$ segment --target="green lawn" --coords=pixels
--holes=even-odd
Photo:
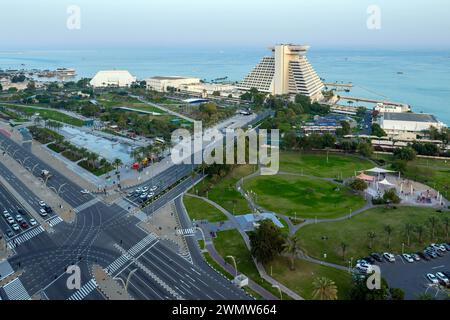
[[[141,103],[142,104],[138,104],[126,105],[126,107],[132,108],[132,109],[145,111],[149,112],[153,112],[162,114],[166,114],[167,113],[163,110],[153,106]]]
[[[428,244],[432,242],[428,219],[432,216],[437,217],[439,222],[443,215],[448,215],[448,213],[439,213],[432,209],[412,207],[400,207],[397,209],[375,208],[353,217],[351,219],[338,222],[313,224],[300,229],[297,234],[301,242],[301,246],[307,254],[319,259],[323,259],[323,254],[327,254],[326,261],[332,262],[344,265],[348,265],[348,260],[352,257],[355,259],[366,256],[372,252],[384,252],[388,250],[397,253],[402,253],[402,243],[405,243],[405,251],[414,252],[422,249]],[[422,225],[424,230],[420,244],[417,232],[412,232],[410,236],[410,246],[407,245],[407,238],[404,231],[406,223],[410,223],[414,226]],[[437,224],[436,233],[437,237],[434,241],[443,241],[445,236],[443,222]],[[391,249],[388,248],[388,237],[384,227],[389,224],[393,230],[391,237]],[[370,241],[368,237],[368,232],[375,232],[376,236],[373,242],[373,248],[369,249]],[[341,245],[342,241],[349,246],[346,250],[345,261],[343,259]]]
[[[238,180],[254,172],[254,165],[243,165],[235,168],[225,177],[215,184],[212,184],[212,188],[208,193],[208,198],[217,203],[230,212],[236,214],[246,214],[250,212],[247,202],[235,188],[235,186]],[[192,189],[190,193],[198,194],[203,196],[207,196],[205,190],[211,183],[209,176]]]
[[[261,176],[245,181],[244,186],[245,190],[257,193],[254,197],[259,205],[268,210],[281,214],[293,216],[297,213],[297,217],[306,218],[332,218],[345,215],[364,206],[365,202],[361,196],[353,194],[347,187],[328,181],[299,176],[279,175],[274,176]]]
[[[280,155],[280,171],[299,173],[320,177],[336,178],[342,176],[345,178],[348,177],[354,176],[356,170],[357,171],[373,168],[374,164],[367,160],[364,160],[354,156],[340,154],[330,153],[328,157],[328,163],[326,153],[314,153],[292,152],[282,152]]]
[[[335,282],[338,292],[338,299],[349,299],[349,294],[352,284],[350,274],[344,271],[300,260],[295,260],[295,270],[290,270],[290,263],[288,258],[284,257],[279,257],[272,262],[273,263],[267,265],[266,269],[268,273],[272,272],[272,277],[291,289],[304,298],[309,300],[313,298],[313,290],[314,292],[313,281],[318,277],[325,277]]]
[[[200,220],[207,220],[210,222],[216,222],[223,221],[227,220],[226,216],[219,210],[205,201],[201,199],[195,198],[189,196],[185,196],[183,199],[186,208],[191,219]]]
[[[56,110],[46,109],[41,109],[33,107],[27,106],[7,105],[8,108],[19,110],[28,114],[32,115],[39,112],[41,118],[52,120],[80,127],[85,123],[81,120],[60,112]]]

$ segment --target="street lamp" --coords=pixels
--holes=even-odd
[[[137,271],[138,271],[138,268],[136,268],[130,272],[127,278],[126,284],[125,287],[125,291],[128,292],[128,286],[132,275]]]
[[[195,227],[195,229],[200,231],[203,239],[204,245],[204,249],[206,249],[206,240],[203,230],[199,227]]]
[[[236,261],[234,257],[235,256],[230,255],[226,257],[232,259],[232,261],[233,261],[236,274],[236,278],[238,275],[238,271]]]
[[[404,251],[405,243],[402,243],[402,254],[404,254]]]
[[[280,296],[280,300],[283,300],[282,291],[279,285],[272,285],[273,288],[277,288],[279,291]]]

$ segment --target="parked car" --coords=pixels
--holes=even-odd
[[[445,252],[446,252],[446,250],[444,246],[437,244],[433,244],[435,243],[431,244],[431,246],[435,251],[440,252],[438,251]]]
[[[431,250],[425,250],[424,253],[428,255],[431,258],[436,259],[438,257],[435,251]]]
[[[395,256],[393,254],[389,253],[384,253],[383,256],[388,262],[395,262],[396,260],[395,261]]]
[[[9,228],[6,232],[6,235],[11,238],[12,237],[16,234],[10,229]]]
[[[26,211],[22,209],[18,209],[18,214],[22,215],[22,216],[27,214],[27,212]]]
[[[448,271],[443,271],[442,273],[449,279],[450,279],[450,272]]]
[[[6,218],[11,215],[10,214],[7,210],[6,210],[4,210],[3,213],[2,213],[5,218]]]
[[[135,190],[135,193],[139,194],[143,192],[142,189],[143,188],[139,188]]]
[[[367,262],[370,264],[374,264],[376,262],[375,259],[370,256],[366,257],[362,260],[368,261]]]
[[[414,259],[410,256],[412,255],[406,254],[402,254],[402,257],[409,263],[413,263],[414,261]]]
[[[23,229],[25,229],[29,228],[29,226],[27,222],[23,221],[20,225]]]
[[[442,243],[444,244],[440,244],[444,247],[446,247],[444,248],[448,251],[450,251],[450,245],[446,243]]]
[[[19,224],[24,221],[23,220],[23,219],[21,215],[16,215],[15,220],[16,218],[16,220]]]
[[[46,205],[46,203],[45,202],[41,200],[40,202],[39,200],[39,204],[41,207],[45,207]]]
[[[39,214],[43,217],[47,216],[48,215],[46,211],[45,210],[41,208],[39,211]]]
[[[154,192],[155,191],[159,188],[156,186],[154,186],[150,188],[150,191]]]
[[[142,190],[143,194],[144,193],[148,192],[149,188],[150,187],[143,187]]]
[[[46,205],[45,207],[44,205],[44,208],[47,213],[52,213],[53,211],[53,210],[50,206]]]
[[[36,220],[34,219],[30,219],[29,222],[31,226],[36,226],[37,224]]]
[[[134,196],[135,194],[135,192],[129,192],[127,195],[128,198],[130,198]]]
[[[356,267],[357,270],[362,272],[366,274],[372,273],[373,272],[372,270],[372,266],[370,265],[365,265],[357,264]]]
[[[426,261],[428,261],[432,258],[429,255],[424,252],[418,252],[417,255],[421,258]]]
[[[382,256],[380,254],[376,253],[372,253],[371,256],[372,258],[379,262],[382,262],[383,260]]]
[[[414,253],[415,254],[411,254],[411,257],[416,261],[420,261],[421,259],[421,258],[418,254]]]
[[[7,221],[10,225],[15,224],[15,220],[10,216],[6,218]]]
[[[20,228],[18,224],[14,223],[12,226],[13,230],[18,231],[20,230]]]
[[[435,274],[437,275],[436,276],[439,282],[443,283],[444,285],[448,285],[449,283],[449,279],[444,273],[440,272],[439,272]]]
[[[146,193],[144,193],[140,195],[140,198],[144,200],[147,199],[148,194]]]
[[[430,273],[429,272],[426,276],[429,281],[434,284],[438,284],[439,282],[435,275],[434,275]]]

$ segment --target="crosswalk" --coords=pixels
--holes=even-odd
[[[119,246],[118,247],[119,250],[123,251],[123,254],[109,265],[109,266],[104,269],[108,274],[113,275],[117,271],[122,268],[125,264],[136,256],[146,247],[153,242],[158,239],[157,235],[151,233],[148,235],[132,247],[127,251],[124,250]]]
[[[74,209],[75,212],[78,213],[94,205],[100,201],[101,200],[97,197],[96,197],[91,200],[75,208]]]
[[[47,221],[50,226],[53,227],[62,222],[63,222],[63,219],[61,217],[57,216],[52,218]]]
[[[96,279],[91,279],[90,281],[85,284],[78,290],[67,299],[70,300],[82,300],[86,297],[93,291],[97,288],[97,284],[95,280]]]
[[[9,300],[31,300],[31,298],[19,278],[17,278],[12,281],[3,287],[3,289],[5,292]]]
[[[8,247],[11,249],[13,249],[19,245],[35,237],[46,230],[41,226],[38,227],[33,229],[32,229],[19,236],[8,242]]]
[[[188,228],[186,229],[177,229],[176,233],[179,235],[190,236],[194,235],[196,233],[196,229],[194,228]]]

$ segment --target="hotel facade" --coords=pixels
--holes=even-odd
[[[249,90],[255,87],[258,91],[276,95],[292,95],[301,94],[309,97],[313,102],[323,98],[322,91],[325,87],[321,80],[309,62],[306,56],[309,46],[285,44],[281,44],[270,48],[273,53],[271,57],[264,57],[261,61],[237,87],[241,90]]]

